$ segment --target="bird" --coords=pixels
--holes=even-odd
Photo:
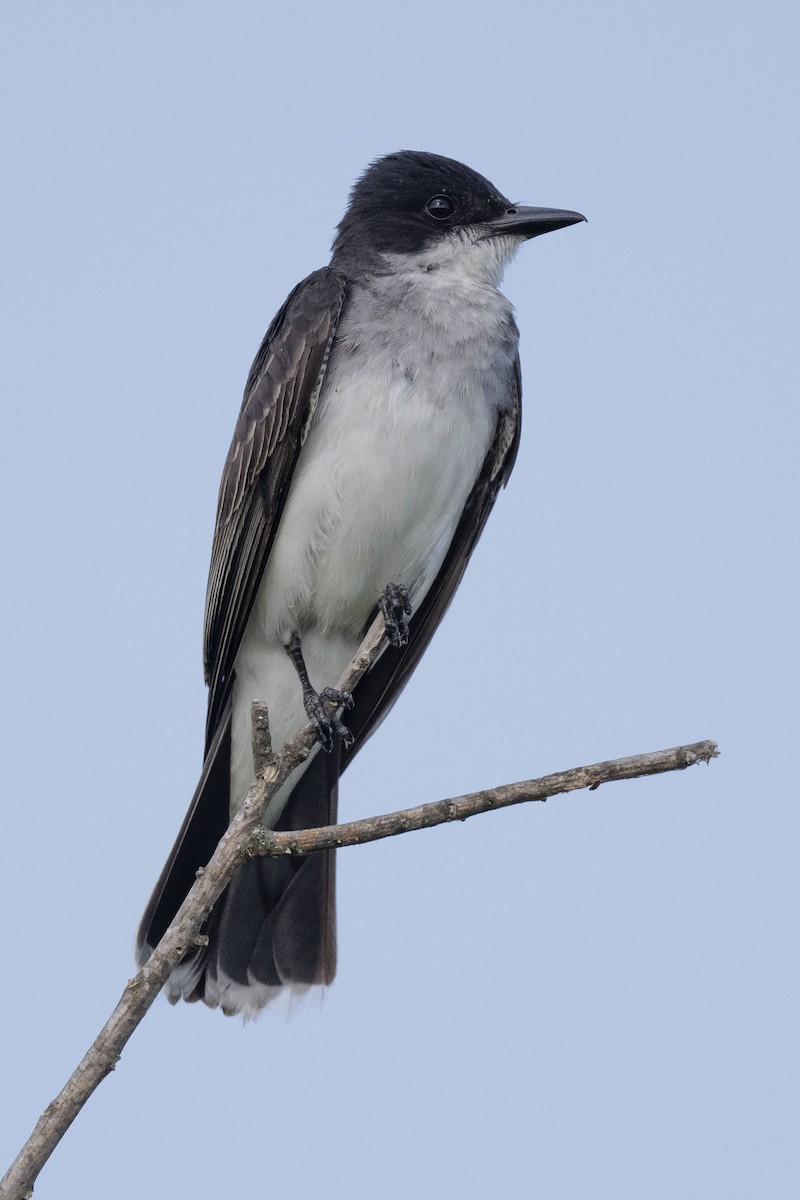
[[[336,823],[339,776],[386,715],[411,675],[447,609],[501,487],[509,480],[520,440],[521,388],[518,330],[511,304],[499,289],[505,268],[524,241],[586,220],[579,212],[513,204],[487,178],[458,161],[430,152],[400,151],[375,159],[356,181],[333,241],[330,263],[298,283],[271,323],[253,362],[221,480],[206,599],[203,654],[208,697],[204,763],[191,806],[141,921],[135,948],[139,965],[145,964],[254,781],[250,704],[257,699],[268,705],[273,744],[279,748],[310,722],[317,738],[311,754],[269,802],[263,820],[268,828],[289,830]],[[203,941],[174,968],[164,988],[169,1001],[198,1001],[250,1019],[280,996],[292,998],[333,980],[336,968],[335,851],[299,857],[255,858],[240,866],[206,921]],[[385,648],[351,695],[332,689],[379,611],[385,618]]]

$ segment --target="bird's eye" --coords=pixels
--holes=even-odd
[[[453,215],[457,207],[452,199],[445,195],[441,194],[433,197],[429,200],[425,206],[426,212],[436,220],[445,220]]]

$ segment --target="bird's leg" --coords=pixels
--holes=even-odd
[[[319,693],[312,687],[302,652],[300,634],[296,630],[291,636],[286,650],[296,669],[301,684],[305,711],[314,729],[317,739],[328,754],[333,750],[335,736],[339,736],[345,745],[350,745],[354,740],[354,735],[341,721],[335,712],[329,716],[326,707],[326,702],[333,703],[337,706],[353,707],[353,698],[349,691],[326,687]]]
[[[403,584],[388,583],[379,599],[379,608],[384,618],[388,638],[391,645],[395,647],[400,647],[408,643],[409,631],[409,618],[412,613],[412,606],[408,590]]]

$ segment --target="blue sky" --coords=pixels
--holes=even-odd
[[[5,835],[0,845],[2,1157],[4,1167],[96,1033],[131,973],[134,928],[193,790],[202,748],[201,621],[217,487],[248,367],[269,320],[296,281],[324,262],[351,183],[371,157],[399,148],[429,149],[465,160],[518,201],[580,209],[590,222],[525,246],[506,278],[521,328],[525,410],[521,454],[457,599],[403,700],[342,781],[344,819],[610,757],[715,737],[723,756],[707,769],[614,786],[342,853],[339,865],[340,974],[321,1006],[244,1026],[203,1008],[157,1004],[41,1176],[36,1197],[297,1196],[614,1198],[793,1196],[796,1185],[797,512],[797,296],[796,7],[781,3],[428,5],[307,4],[278,12],[257,3],[77,3],[5,4],[0,22],[2,380],[3,736]]]

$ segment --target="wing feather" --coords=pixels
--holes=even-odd
[[[346,280],[329,267],[312,274],[295,288],[267,331],[250,372],[241,409],[222,476],[207,592],[204,645],[205,677],[210,689],[206,741],[211,744],[230,692],[233,665],[280,518],[305,427],[320,390],[347,289]]]

